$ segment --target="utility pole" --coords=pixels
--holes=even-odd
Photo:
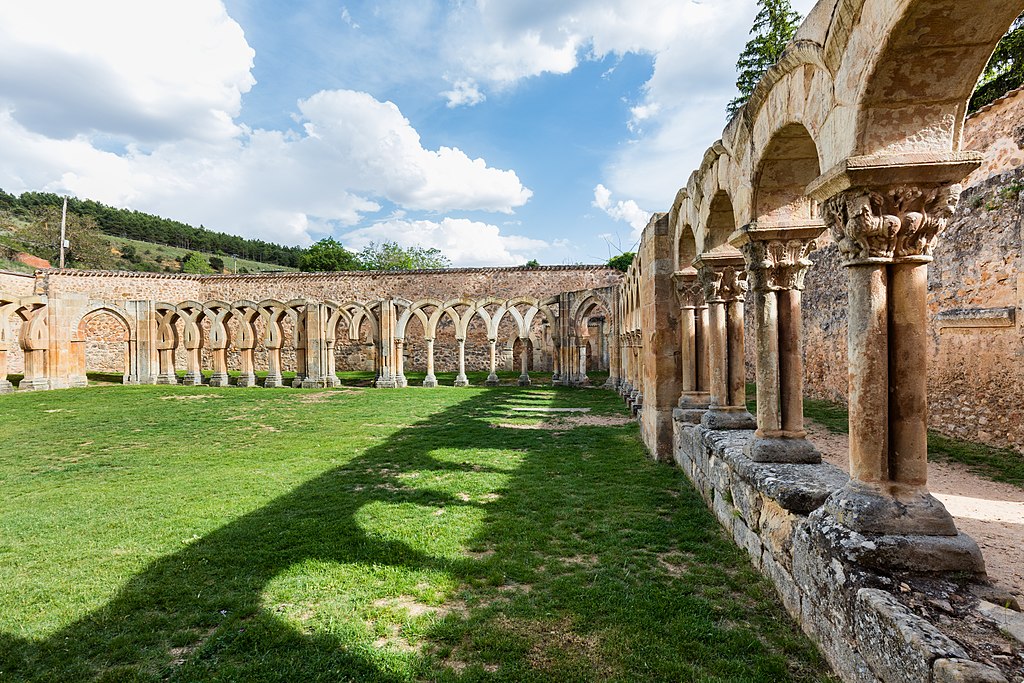
[[[68,202],[66,196],[63,201],[60,237],[59,265],[62,270],[65,266],[65,250],[68,244],[65,238],[66,232],[66,222],[67,206]]]

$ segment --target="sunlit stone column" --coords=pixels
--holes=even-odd
[[[489,374],[485,383],[488,386],[499,386],[499,380],[496,374],[496,348],[497,340],[492,338],[488,339],[489,349]]]
[[[186,386],[202,386],[202,369],[201,365],[202,341],[202,334],[195,320],[187,320],[184,329],[184,345],[186,352],[186,372],[181,383]]]
[[[519,386],[531,386],[531,381],[528,370],[528,365],[529,361],[528,354],[528,349],[529,337],[520,337],[521,347],[521,374],[518,381]]]
[[[468,379],[465,372],[465,338],[457,338],[458,348],[458,373],[453,386],[460,387],[464,387],[469,385]]]
[[[808,257],[825,225],[819,224],[763,227],[754,224],[746,226],[732,236],[731,243],[740,248],[746,260],[749,286],[753,303],[753,315],[756,351],[757,427],[755,438],[747,447],[747,452],[753,461],[789,463],[821,463],[820,453],[806,438],[803,419],[803,366],[802,315],[800,301],[806,272],[812,264]]]
[[[395,338],[396,356],[395,360],[396,374],[396,385],[400,388],[408,387],[408,381],[404,373],[404,338]]]
[[[695,261],[708,309],[709,326],[708,330],[709,408],[700,421],[708,429],[754,429],[757,421],[746,409],[745,380],[744,332],[743,324],[744,300],[747,287],[743,258],[737,251],[732,250],[719,253],[712,252],[700,255]]]
[[[251,346],[244,348],[239,348],[240,372],[237,382],[237,386],[242,387],[252,387],[256,386],[254,355],[254,350]]]
[[[587,372],[588,354],[588,347],[584,344],[579,345],[579,371],[578,386],[589,386],[589,377]]]
[[[678,403],[679,409],[701,411],[708,408],[710,396],[707,390],[707,374],[706,367],[707,363],[706,340],[706,308],[703,304],[703,290],[695,269],[689,268],[673,274],[676,295],[680,305],[681,375],[681,392]]]
[[[849,359],[850,483],[827,500],[826,509],[840,524],[865,534],[922,537],[907,546],[907,554],[925,550],[919,557],[921,570],[958,570],[983,571],[983,562],[975,543],[962,534],[952,541],[940,540],[958,535],[952,516],[927,490],[927,268],[937,236],[955,210],[960,195],[959,181],[978,165],[978,155],[957,152],[952,158],[916,164],[896,164],[885,158],[853,158],[809,186],[810,196],[826,200],[822,210],[847,268],[849,291]]]
[[[438,384],[434,371],[434,338],[430,337],[426,339],[427,346],[426,375],[421,386],[428,387],[436,387]]]

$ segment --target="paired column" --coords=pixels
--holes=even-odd
[[[485,382],[486,386],[498,386],[500,383],[496,373],[496,339],[488,339],[489,349],[489,374]]]
[[[528,345],[530,342],[529,337],[520,337],[521,349],[521,374],[518,381],[518,386],[531,386],[531,380],[528,371]]]
[[[701,254],[695,262],[708,306],[709,320],[708,336],[709,360],[709,408],[700,421],[708,429],[754,429],[757,421],[746,409],[746,380],[744,334],[744,303],[747,285],[743,258],[737,250]]]
[[[959,200],[960,186],[956,183],[978,165],[976,158],[962,152],[948,160],[915,165],[894,165],[890,159],[854,158],[807,189],[813,198],[824,200],[823,213],[847,268],[849,294],[848,337],[849,371],[850,483],[827,500],[826,508],[842,525],[865,534],[936,537],[958,535],[952,517],[927,489],[927,268],[937,236],[952,215]],[[977,545],[962,535],[953,546],[924,557],[922,569],[958,569],[984,571]],[[910,551],[942,543],[941,539],[915,541]]]
[[[408,387],[408,381],[404,373],[404,338],[395,338],[396,356],[395,360],[396,368],[396,385],[400,388]]]
[[[428,387],[436,387],[438,384],[434,370],[434,338],[429,337],[426,338],[427,350],[427,360],[426,375],[421,386]]]
[[[580,386],[589,386],[589,378],[587,373],[588,351],[588,346],[584,343],[579,345],[579,376],[577,384]]]
[[[465,338],[457,338],[458,348],[458,373],[453,386],[460,387],[470,386],[465,372]]]
[[[732,244],[740,248],[746,260],[749,287],[753,298],[756,353],[757,429],[754,440],[747,445],[747,453],[752,460],[759,462],[794,463],[821,463],[821,454],[806,438],[803,411],[803,336],[801,298],[806,272],[812,264],[808,256],[815,247],[815,240],[824,229],[824,224],[762,227],[752,223],[736,232],[731,239]]]
[[[707,307],[704,303],[703,289],[695,269],[689,268],[673,274],[676,295],[680,305],[681,375],[682,390],[678,404],[680,409],[701,411],[708,408],[710,397],[708,390],[707,347]]]

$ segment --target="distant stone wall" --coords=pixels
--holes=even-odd
[[[27,296],[32,294],[35,286],[35,280],[34,276],[26,274],[0,270],[0,295],[21,296]]]

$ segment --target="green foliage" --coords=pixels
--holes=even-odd
[[[623,272],[627,271],[632,263],[635,256],[635,252],[626,252],[610,259],[607,263],[608,266]]]
[[[199,254],[195,253],[189,253],[182,259],[181,266],[181,272],[193,274],[212,274],[214,270],[210,267],[210,263]]]
[[[740,94],[728,104],[727,111],[730,118],[747,102],[764,74],[780,59],[787,45],[793,38],[801,22],[801,16],[792,9],[789,0],[758,0],[759,9],[750,33],[753,37],[747,43],[737,62],[738,78],[736,84]]]
[[[73,268],[107,269],[113,267],[114,261],[110,248],[95,222],[90,216],[84,216],[73,213],[69,210],[66,219],[65,237],[70,246],[65,250],[65,266]],[[49,261],[56,268],[59,264],[61,225],[61,209],[57,207],[42,205],[34,208],[27,221],[15,227],[12,235],[27,247],[24,251]]]
[[[970,112],[974,112],[1016,88],[1024,84],[1024,12],[1013,23],[1008,31],[998,43],[975,89],[968,106]]]
[[[534,259],[530,260],[524,264],[525,267],[529,267],[533,268],[538,267],[541,265],[538,260]]]
[[[299,261],[299,269],[305,272],[328,272],[360,270],[362,266],[356,255],[346,249],[338,242],[332,238],[328,237],[321,240],[310,247],[303,253]]]
[[[388,271],[405,270],[438,269],[450,267],[451,261],[436,248],[425,248],[416,246],[402,247],[397,242],[384,242],[379,244],[372,242],[360,252],[359,259],[364,269]]]
[[[210,268],[216,273],[221,273],[224,271],[225,265],[223,258],[216,256],[211,256],[208,260]]]

